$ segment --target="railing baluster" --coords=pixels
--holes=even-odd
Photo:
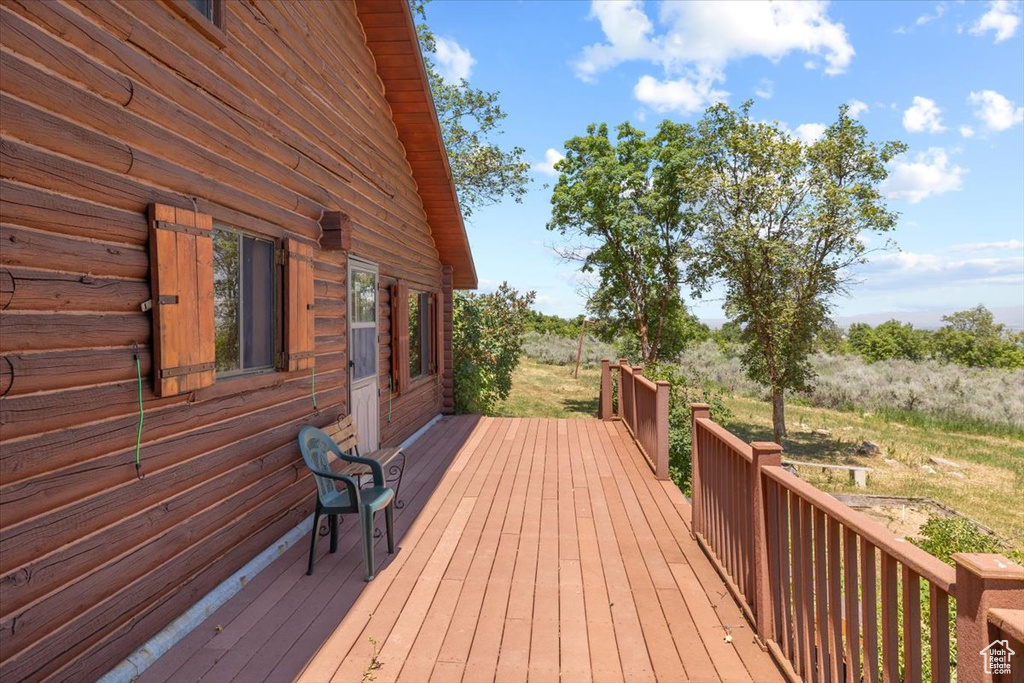
[[[803,550],[803,531],[802,508],[799,498],[791,492],[789,494],[790,508],[791,554],[793,597],[793,612],[796,629],[794,640],[794,660],[798,673],[803,677],[809,676],[809,671],[805,669],[806,633],[807,626],[804,619]]]
[[[951,677],[949,643],[950,639],[949,628],[949,595],[930,582],[930,624],[932,681],[936,683],[949,683]]]
[[[779,551],[778,556],[780,579],[780,583],[776,584],[781,597],[781,607],[782,619],[776,623],[779,634],[778,639],[784,653],[791,662],[795,662],[798,658],[795,653],[795,640],[793,636],[795,624],[791,607],[793,586],[790,569],[792,561],[790,528],[792,523],[791,515],[789,509],[789,491],[780,486],[776,486],[779,511]]]
[[[882,615],[882,678],[885,683],[899,683],[899,644],[898,595],[898,569],[896,560],[887,552],[883,551],[881,555],[881,593]]]
[[[845,627],[846,679],[847,683],[859,683],[861,679],[860,654],[860,630],[859,626],[860,606],[858,598],[859,591],[858,572],[858,540],[856,535],[851,529],[844,529],[845,534],[844,541],[845,608],[846,606]]]
[[[767,534],[768,567],[769,573],[767,587],[773,617],[772,621],[773,627],[770,634],[760,634],[765,639],[769,636],[778,643],[783,643],[782,616],[782,586],[779,579],[781,551],[779,542],[781,521],[779,516],[778,485],[764,477],[763,484],[767,507],[765,523]]]
[[[816,610],[814,631],[817,642],[817,664],[818,680],[825,681],[830,680],[830,646],[828,630],[828,583],[826,553],[826,514],[815,507],[814,514],[814,546],[815,584],[814,593]]]
[[[866,539],[861,537],[862,608],[864,635],[863,639],[864,649],[864,680],[869,683],[878,683],[879,679],[877,591],[876,548]]]
[[[811,504],[801,498],[800,503],[801,533],[799,537],[801,548],[801,590],[802,598],[800,607],[804,628],[801,638],[801,648],[804,661],[804,677],[813,676],[815,655],[814,644],[813,580],[813,508]]]
[[[922,678],[921,623],[920,594],[920,577],[904,564],[902,570],[903,606],[904,680],[908,683],[920,683]]]
[[[843,646],[842,595],[842,556],[840,548],[841,536],[841,527],[839,521],[829,516],[828,521],[828,543],[829,579],[829,633],[831,637],[830,653],[831,681],[838,683],[842,678]]]

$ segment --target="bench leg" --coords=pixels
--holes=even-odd
[[[397,455],[388,468],[388,475],[393,478],[397,475],[395,487],[395,499],[394,506],[398,509],[404,508],[404,501],[399,497],[401,484],[406,464],[406,456],[403,451]],[[402,459],[398,463],[398,457]]]

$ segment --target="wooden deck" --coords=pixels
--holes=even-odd
[[[445,418],[409,449],[410,461],[401,493],[406,505],[396,516],[399,549],[369,585],[363,582],[356,524],[345,521],[338,554],[327,554],[327,538],[321,540],[315,574],[304,575],[308,544],[298,543],[144,673],[138,681],[362,681],[502,681],[774,681],[782,678],[767,652],[762,652],[726,587],[689,534],[690,506],[675,486],[656,479],[623,427],[618,423],[583,420]],[[386,557],[382,539],[377,542],[378,559]]]

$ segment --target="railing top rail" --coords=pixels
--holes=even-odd
[[[710,432],[717,438],[723,442],[748,462],[753,462],[753,456],[751,446],[729,431],[709,418],[698,418],[696,421],[698,425]]]
[[[626,364],[620,364],[613,367],[618,367],[621,371],[631,376],[634,374],[632,365]]]
[[[989,622],[999,628],[1004,634],[1009,635],[1015,638],[1020,642],[1024,643],[1024,610],[1018,610],[1002,608],[989,608],[987,617]]]
[[[654,393],[658,390],[655,382],[648,378],[642,375],[635,375],[634,380],[641,386],[648,390],[649,392]]]
[[[764,474],[829,516],[838,521],[924,578],[946,593],[954,593],[956,585],[956,574],[955,569],[904,539],[898,538],[890,531],[865,515],[852,509],[776,465],[762,468]]]

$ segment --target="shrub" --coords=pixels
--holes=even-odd
[[[535,296],[534,291],[523,295],[503,283],[493,294],[478,295],[471,293],[455,292],[453,303],[453,365],[455,410],[460,413],[491,413],[496,402],[507,398],[512,386],[512,374],[519,362],[522,348],[525,322],[529,307]]]
[[[654,381],[661,380],[668,381],[671,385],[669,408],[669,468],[672,479],[687,496],[691,493],[691,447],[692,443],[691,422],[691,406],[695,403],[706,403],[710,405],[712,419],[721,423],[731,417],[731,413],[724,405],[721,390],[705,378],[697,375],[685,376],[678,366],[666,364],[656,364],[644,368],[644,376]]]
[[[564,366],[575,364],[578,347],[578,337],[568,338],[556,334],[527,331],[524,337],[522,351],[528,357],[541,363]],[[587,334],[584,339],[581,362],[582,367],[599,366],[602,359],[613,360],[617,357],[615,347]]]

